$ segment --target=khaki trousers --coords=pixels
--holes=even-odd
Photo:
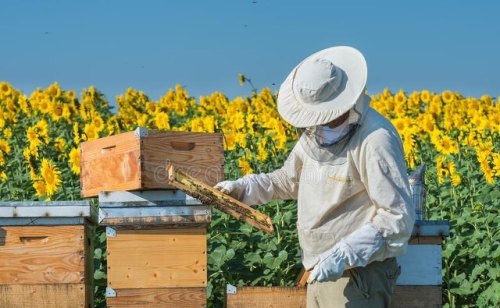
[[[343,277],[333,282],[316,282],[307,286],[307,308],[353,307],[354,308],[360,307],[365,308],[389,307],[391,302],[393,291],[398,277],[400,273],[400,268],[395,258],[390,258],[380,262],[375,261],[364,267],[353,268],[345,271]]]

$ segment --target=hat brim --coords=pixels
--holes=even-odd
[[[339,46],[329,48],[316,52],[305,59],[295,67],[282,84],[279,90],[277,103],[278,111],[284,120],[296,127],[308,127],[325,124],[330,122],[342,115],[353,107],[359,97],[364,91],[367,79],[367,65],[364,57],[357,49],[346,46]],[[333,97],[328,101],[320,104],[308,104],[301,101],[294,91],[294,81],[298,68],[306,61],[318,58],[327,59],[343,71],[344,75],[338,94]]]

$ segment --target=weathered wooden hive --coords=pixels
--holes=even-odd
[[[224,168],[223,138],[221,133],[200,133],[169,131],[148,130],[141,127],[133,131],[86,142],[81,143],[81,193],[83,197],[93,197],[104,191],[150,190],[172,188],[167,186],[165,166],[167,162],[174,164],[177,168],[198,179],[210,185],[214,185],[224,178]]]
[[[28,202],[0,202],[0,307],[76,307],[93,308],[93,239],[95,216],[88,201],[72,201],[40,202],[30,201]]]

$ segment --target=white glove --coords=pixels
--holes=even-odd
[[[341,277],[345,269],[347,256],[343,255],[343,250],[339,246],[341,245],[335,245],[332,249],[320,255],[319,259],[320,259],[316,266],[315,266],[308,279],[308,283],[310,284],[317,281],[321,282],[326,281],[335,281]]]
[[[218,183],[213,187],[221,192],[227,194],[236,199],[241,201],[245,188],[244,183],[243,185],[242,181],[237,180],[235,181],[223,181]]]
[[[341,277],[347,265],[351,267],[366,266],[371,257],[383,246],[384,240],[381,233],[371,224],[367,224],[343,239],[332,248],[319,256],[319,260],[308,279],[308,283],[327,281],[335,281]]]
[[[238,200],[250,205],[255,205],[267,203],[273,198],[273,186],[269,177],[267,174],[249,174],[235,181],[222,181],[215,185],[214,188],[219,190],[224,193],[229,195]]]

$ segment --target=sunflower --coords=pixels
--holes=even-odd
[[[439,96],[435,96],[434,98],[429,104],[427,111],[432,115],[433,115],[437,116],[441,114],[442,110],[442,104],[439,98]],[[436,99],[437,97],[439,100],[439,101]]]
[[[37,145],[41,143],[40,139],[39,141],[37,130],[35,126],[31,126],[33,127],[28,127],[26,134],[27,138],[31,145],[32,144],[37,144]]]
[[[500,176],[500,153],[493,153],[493,170],[495,171],[495,175],[498,176]]]
[[[438,183],[440,184],[444,183],[445,179],[449,174],[449,172],[446,165],[446,157],[442,156],[438,156],[438,157],[436,160],[436,170],[438,178]]]
[[[62,118],[63,114],[63,105],[60,103],[54,100],[50,103],[50,114],[53,121],[58,121]]]
[[[81,140],[80,138],[79,129],[79,123],[77,122],[76,121],[73,125],[73,136],[74,136],[73,140],[75,144],[79,144]]]
[[[444,91],[441,95],[443,101],[448,104],[452,103],[455,99],[455,95],[450,91]]]
[[[48,195],[47,194],[47,188],[44,182],[39,180],[34,182],[33,187],[35,188],[36,192],[36,196],[40,197]]]
[[[401,135],[405,130],[407,127],[407,120],[406,122],[404,118],[397,118],[391,121],[393,125],[397,130]]]
[[[72,114],[72,110],[69,104],[64,104],[62,108],[62,118],[69,122],[69,121],[71,118]]]
[[[29,162],[32,155],[32,154],[29,147],[25,147],[27,148],[24,148],[23,153],[23,155],[26,160],[27,161]]]
[[[201,118],[195,118],[191,120],[190,131],[193,132],[204,132],[204,128],[203,121]]]
[[[74,148],[70,151],[69,156],[69,162],[71,167],[71,171],[75,174],[80,174],[80,151],[78,148]]]
[[[240,130],[244,128],[245,126],[245,121],[244,114],[241,112],[237,112],[231,117],[232,129],[236,130]]]
[[[455,114],[452,119],[453,125],[454,127],[460,129],[458,130],[462,131],[466,128],[464,128],[465,124],[465,120],[462,115],[456,114]]]
[[[58,187],[61,183],[60,175],[60,171],[55,167],[51,161],[43,157],[42,162],[41,169],[41,173],[43,180],[45,184],[46,190],[48,196],[52,195],[57,192],[58,188]]]
[[[65,97],[71,101],[74,101],[72,100],[76,99],[76,95],[75,91],[71,90],[70,91],[66,91],[64,94]]]
[[[57,82],[55,83],[54,83],[45,89],[45,93],[52,97],[57,97],[61,96],[62,92]]]
[[[491,105],[493,102],[492,98],[488,95],[484,95],[480,97],[480,100],[485,103],[489,105]]]
[[[224,145],[226,150],[231,151],[235,149],[235,143],[236,145],[235,138],[236,137],[234,133],[224,133]]]
[[[422,92],[421,90],[420,96],[420,100],[425,103],[429,103],[431,99],[431,95],[429,91],[427,90],[423,90]]]
[[[108,120],[106,124],[106,129],[108,133],[108,135],[112,135],[116,134],[120,132],[120,126],[118,122],[117,117],[116,115],[112,115]]]
[[[250,165],[248,161],[240,158],[239,160],[238,158],[238,165],[241,170],[242,170],[243,174],[249,174],[253,172],[253,170]]]
[[[22,94],[21,93],[18,97],[18,101],[17,102],[20,107],[22,112],[25,114],[30,114],[31,112],[26,96]]]
[[[451,175],[451,181],[453,186],[457,186],[461,184],[462,183],[462,179],[460,175],[458,174],[455,174]]]
[[[214,110],[215,105],[212,101],[211,97],[200,96],[199,99],[198,108],[198,112],[202,113],[203,114],[209,111]]]
[[[60,137],[59,137],[55,139],[54,146],[57,151],[62,153],[63,151],[64,153],[64,149],[66,146],[66,142],[64,138]]]
[[[415,167],[416,149],[416,144],[415,140],[411,134],[407,134],[403,136],[403,147],[406,161],[407,161],[409,168],[413,169]]]
[[[90,140],[98,139],[98,133],[95,128],[96,127],[90,124],[86,124],[84,128],[84,134],[86,135],[86,139],[87,141]]]
[[[13,135],[12,130],[11,128],[5,128],[3,131],[3,135],[7,138],[9,139],[12,138]]]
[[[156,110],[157,104],[153,102],[147,102],[146,105],[146,111],[151,114],[155,114]]]
[[[48,136],[49,127],[48,123],[45,119],[41,119],[40,122],[39,120],[35,126],[38,130],[40,135],[43,136]]]
[[[243,148],[245,148],[247,144],[246,136],[248,134],[239,132],[235,134],[235,139],[234,139],[236,144],[238,144]]]
[[[395,94],[394,101],[396,105],[401,105],[406,103],[407,99],[406,95],[405,95],[404,91],[400,90],[396,95]]]
[[[266,148],[266,143],[267,143],[265,139],[261,139],[261,141],[257,144],[258,148],[258,152],[256,158],[261,162],[262,162],[266,161],[269,155],[268,151]]]
[[[2,99],[8,96],[12,93],[12,89],[10,85],[9,84],[5,82],[1,82],[0,85],[0,98],[2,98]]]
[[[169,118],[168,114],[164,112],[159,112],[157,113],[156,113],[153,121],[155,126],[159,129],[170,129]]]
[[[494,152],[494,147],[492,141],[487,141],[485,142],[478,142],[477,146],[476,146],[478,151],[481,152],[487,153],[487,155],[488,155],[493,152]]]
[[[207,116],[203,117],[203,124],[205,128],[205,131],[210,133],[214,133],[215,131],[215,120],[213,116]]]
[[[50,102],[48,98],[42,98],[37,105],[38,108],[40,112],[45,113],[49,113],[50,111]]]
[[[93,113],[92,118],[92,124],[95,128],[97,132],[100,132],[105,128],[105,124],[101,116],[97,113]]]
[[[452,140],[449,136],[445,135],[443,135],[440,140],[439,145],[436,146],[437,149],[444,154],[450,155],[451,154],[457,154],[459,151],[458,145],[456,141]]]
[[[48,123],[43,119],[39,121],[35,126],[39,139],[44,141],[45,143],[49,143],[49,133],[48,128],[49,130]]]
[[[490,167],[483,164],[481,164],[480,168],[487,183],[491,185],[494,184],[494,172]]]
[[[426,114],[424,115],[419,117],[418,122],[421,123],[421,129],[429,134],[432,134],[436,127],[434,118],[430,114]]]
[[[500,112],[498,113],[493,113],[489,116],[489,120],[493,130],[495,130],[500,131]]]
[[[8,140],[0,139],[0,150],[7,154],[11,152],[11,149],[8,142],[6,141]]]

